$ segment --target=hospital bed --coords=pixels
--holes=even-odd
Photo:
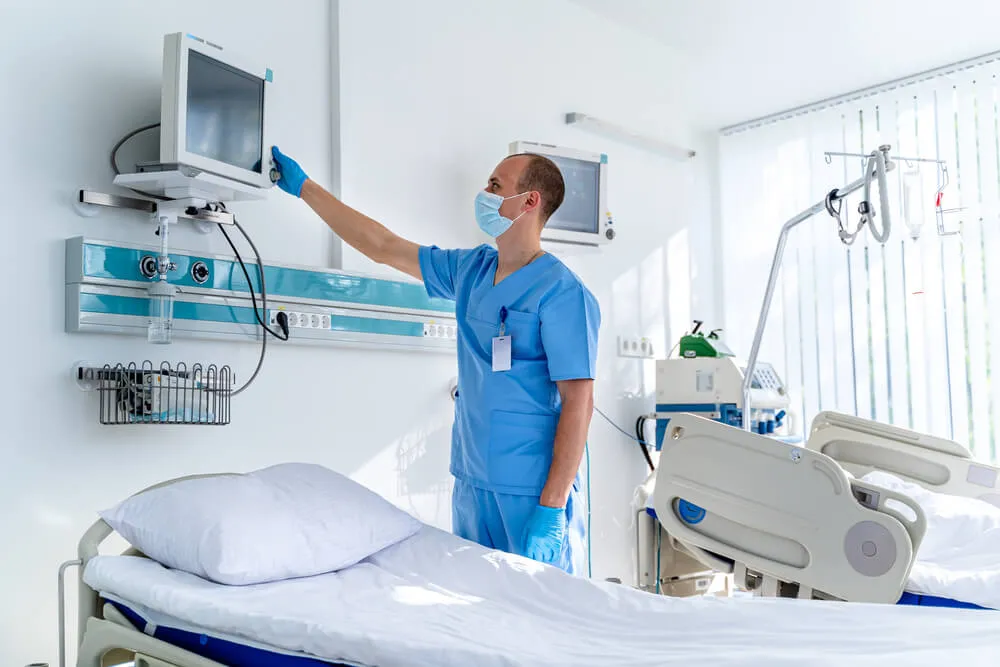
[[[660,666],[666,664],[789,665],[833,665],[861,657],[915,665],[938,665],[953,659],[965,665],[993,665],[1000,648],[1000,614],[944,609],[913,615],[904,606],[870,605],[860,610],[841,602],[793,603],[771,599],[669,598],[610,583],[588,580],[520,557],[489,550],[427,525],[406,539],[345,570],[311,577],[249,586],[225,586],[168,568],[130,549],[120,556],[99,553],[112,531],[104,521],[96,521],[79,541],[78,667],[131,663],[145,667],[216,667],[220,665],[300,667],[340,664],[386,667],[426,664],[439,666],[600,665]],[[858,627],[879,628],[879,632],[857,633]]]
[[[800,447],[692,415],[679,415],[670,422],[658,468],[653,504],[662,527],[692,555],[716,571],[733,574],[736,586],[762,596],[831,599],[858,602],[980,606],[968,600],[953,600],[912,590],[917,557],[927,536],[929,517],[912,494],[899,491],[906,485],[922,490],[928,497],[974,499],[1000,507],[999,469],[973,461],[968,450],[957,443],[851,416],[828,412],[817,415],[805,445]],[[987,576],[977,573],[979,588],[995,581],[995,597],[1000,597],[1000,571]],[[929,520],[945,522],[950,518],[933,516]],[[986,511],[994,508],[976,503],[979,509]]]

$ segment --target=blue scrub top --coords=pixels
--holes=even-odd
[[[595,378],[600,309],[597,300],[576,275],[551,254],[544,254],[494,286],[498,252],[486,244],[475,249],[443,250],[436,247],[420,247],[419,256],[422,275],[429,296],[455,300],[457,317],[458,387],[452,436],[451,473],[457,478],[484,490],[519,495],[539,495],[548,477],[561,402],[555,381]],[[510,371],[492,371],[492,339],[500,334],[501,310],[506,309],[505,334],[511,336],[512,353]]]

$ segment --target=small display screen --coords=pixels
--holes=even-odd
[[[548,156],[560,168],[565,184],[565,196],[562,204],[546,223],[548,229],[597,234],[600,229],[600,163],[556,156]]]
[[[188,64],[186,137],[186,151],[246,170],[261,173],[263,146],[263,111],[264,81],[191,49],[189,53]]]

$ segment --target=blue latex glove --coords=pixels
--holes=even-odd
[[[534,560],[549,564],[555,563],[560,556],[566,531],[566,512],[564,508],[556,508],[538,505],[533,512],[526,525],[524,539],[524,555]]]
[[[301,190],[304,183],[308,177],[297,162],[280,152],[276,145],[272,149],[272,155],[280,175],[277,185],[284,191],[297,197],[301,196]]]

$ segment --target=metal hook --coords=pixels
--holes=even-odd
[[[837,221],[839,239],[846,245],[850,246],[854,241],[861,228],[861,224],[854,233],[848,232],[844,226],[841,214],[843,202],[838,189],[834,189],[827,194],[825,202],[825,207],[829,215]]]
[[[947,168],[947,165],[943,163],[939,165],[939,184],[943,176],[943,183],[940,184],[937,193],[938,198],[943,194],[944,190],[950,183],[950,175]],[[939,202],[937,206],[940,206]]]
[[[943,237],[955,235],[960,232],[946,232],[944,222],[944,210],[942,204],[943,195],[945,190],[950,183],[950,176],[946,164],[939,164],[939,186],[936,193],[935,206],[935,213],[938,235]]]

